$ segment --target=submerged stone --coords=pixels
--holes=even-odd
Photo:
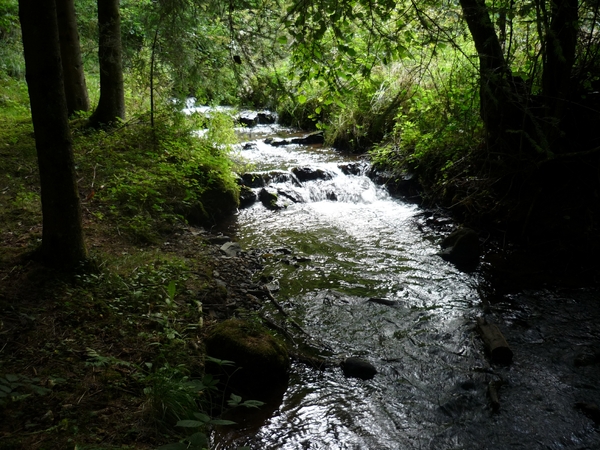
[[[369,362],[360,358],[354,357],[349,357],[342,362],[341,367],[346,377],[350,377],[359,378],[365,380],[372,379],[377,372],[376,368]]]

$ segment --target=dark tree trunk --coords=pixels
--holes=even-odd
[[[97,127],[113,123],[119,119],[125,119],[124,87],[123,83],[121,34],[120,23],[119,0],[97,0],[98,10],[99,42],[100,84],[100,96],[99,103],[89,122],[90,126]]]
[[[90,107],[81,55],[80,44],[74,5],[73,0],[56,0],[60,47],[65,89],[65,93],[68,111],[69,116],[78,111],[88,111]]]
[[[480,95],[481,115],[488,133],[488,142],[493,145],[502,144],[504,134],[508,124],[507,109],[509,86],[508,81],[510,72],[505,61],[501,45],[492,23],[484,0],[460,0],[460,4],[469,29],[474,41],[479,58],[480,66]]]
[[[571,82],[571,74],[575,59],[578,29],[578,6],[579,0],[555,0],[552,4],[550,25],[546,39],[546,50],[542,80],[542,95],[545,104],[546,132],[551,150],[556,151],[560,144],[560,125],[564,117],[570,96]]]
[[[43,259],[48,263],[66,266],[72,266],[86,258],[86,251],[83,236],[80,204],[76,182],[71,136],[69,127],[63,81],[55,1],[47,0],[41,2],[34,0],[19,0],[19,10],[26,67],[26,74],[34,129],[41,186],[41,193],[43,220],[43,228],[41,252]]]

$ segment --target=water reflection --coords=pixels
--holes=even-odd
[[[473,326],[473,317],[483,314],[477,286],[481,282],[479,273],[464,273],[437,256],[437,240],[420,232],[413,222],[420,209],[394,199],[364,176],[343,174],[337,165],[345,159],[330,149],[296,146],[274,147],[264,144],[263,138],[286,131],[278,126],[260,127],[258,140],[248,134],[242,155],[253,161],[259,172],[307,165],[334,174],[333,178],[302,183],[273,183],[272,189],[292,190],[304,200],[274,213],[258,204],[239,212],[235,226],[237,238],[245,249],[284,249],[299,259],[267,258],[267,273],[281,282],[277,298],[322,349],[329,349],[332,359],[358,355],[375,365],[379,374],[372,380],[346,379],[338,367],[321,372],[297,363],[293,367],[290,384],[280,405],[268,416],[259,418],[259,423],[244,424],[238,432],[226,431],[215,434],[215,449],[233,449],[245,444],[255,449],[409,449],[600,448],[600,440],[587,419],[572,411],[572,385],[564,382],[572,366],[556,370],[546,359],[552,356],[538,354],[534,346],[560,337],[559,316],[555,323],[546,322],[547,330],[519,331],[520,323],[537,321],[535,314],[551,314],[552,308],[538,300],[508,299],[519,306],[503,307],[492,305],[495,314],[516,327],[504,330],[519,355],[511,368],[490,368]],[[575,303],[571,317],[589,324],[588,334],[599,343],[600,335],[593,322],[600,319],[597,309],[584,318],[580,313],[590,299],[568,300]],[[488,384],[501,378],[511,387],[502,392],[502,410],[494,415],[487,397]],[[598,388],[590,386],[588,395],[600,402]],[[391,300],[393,304],[380,304],[368,300],[373,297]],[[600,375],[596,366],[583,379]],[[337,200],[328,200],[326,191],[335,191]]]

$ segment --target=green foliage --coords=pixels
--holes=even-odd
[[[109,218],[115,220],[119,229],[141,242],[152,242],[175,224],[187,221],[196,224],[205,224],[222,217],[237,207],[239,189],[235,180],[230,153],[234,139],[232,119],[221,115],[214,115],[207,119],[190,118],[175,112],[160,117],[153,129],[142,123],[130,124],[111,134],[101,132],[94,134],[78,133],[76,141],[76,153],[80,156],[77,163],[89,174],[91,201],[100,202],[102,207],[95,215],[98,220]],[[206,125],[209,130],[202,136],[197,136],[196,130]]]
[[[163,450],[195,449],[201,450],[209,447],[207,433],[210,427],[233,425],[233,421],[211,417],[210,411],[223,409],[215,403],[216,398],[223,393],[217,387],[219,380],[207,373],[202,379],[194,379],[185,374],[185,368],[165,365],[147,377],[151,384],[144,391],[157,420],[162,424],[174,424],[184,430],[197,430],[179,442],[158,447]],[[250,400],[243,401],[240,396],[232,394],[227,403],[230,408],[242,406],[252,408],[257,408],[263,405],[262,401]],[[206,357],[211,362],[219,366],[233,365],[231,361],[222,360]]]
[[[17,402],[25,399],[32,395],[37,395],[41,396],[49,394],[52,390],[41,385],[42,381],[40,378],[36,377],[32,378],[19,374],[6,374],[0,377],[0,407],[6,406],[9,402]],[[53,386],[57,383],[65,380],[57,379],[51,382],[51,386]]]
[[[478,100],[475,77],[469,64],[457,57],[451,64],[438,65],[436,70],[430,70],[427,82],[412,87],[409,96],[398,110],[393,131],[381,145],[375,147],[370,153],[374,164],[395,169],[399,171],[409,169],[417,172],[423,182],[432,184],[443,183],[449,176],[456,175],[455,163],[470,155],[471,150],[476,147],[483,137],[481,120],[472,112],[478,110]]]
[[[4,73],[11,77],[23,80],[25,75],[25,70],[19,20],[18,15],[18,2],[15,0],[0,0],[0,73]]]
[[[149,386],[143,389],[147,397],[149,406],[153,416],[162,426],[173,426],[179,421],[191,417],[203,408],[201,402],[211,393],[217,393],[217,381],[210,375],[206,375],[200,380],[190,378],[185,367],[181,366],[173,367],[166,364],[147,376],[145,382]]]

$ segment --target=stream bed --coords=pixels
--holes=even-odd
[[[213,434],[213,449],[224,450],[247,446],[255,450],[277,449],[600,449],[600,435],[593,419],[593,404],[600,405],[600,314],[598,290],[589,288],[554,288],[549,286],[529,291],[500,291],[482,302],[480,285],[487,283],[484,270],[463,272],[437,255],[445,229],[426,227],[431,217],[417,206],[390,196],[384,186],[377,186],[359,170],[347,171],[348,166],[361,167],[357,159],[319,145],[269,145],[264,140],[287,138],[301,134],[277,125],[260,125],[241,130],[240,156],[252,163],[255,174],[270,173],[268,189],[277,190],[282,209],[270,210],[259,201],[239,212],[227,231],[246,250],[261,249],[275,298],[333,360],[356,356],[373,364],[378,372],[371,381],[346,377],[338,366],[322,371],[297,362],[292,366],[288,388],[279,401],[251,419],[241,417],[237,427],[219,430]],[[500,327],[514,353],[513,363],[508,367],[491,365],[475,327],[475,318],[485,314]],[[301,182],[290,171],[295,168],[309,168],[326,176]],[[489,382],[501,380],[498,411],[494,411],[488,397]],[[453,223],[442,220],[450,231]],[[385,299],[385,304],[368,300]]]

